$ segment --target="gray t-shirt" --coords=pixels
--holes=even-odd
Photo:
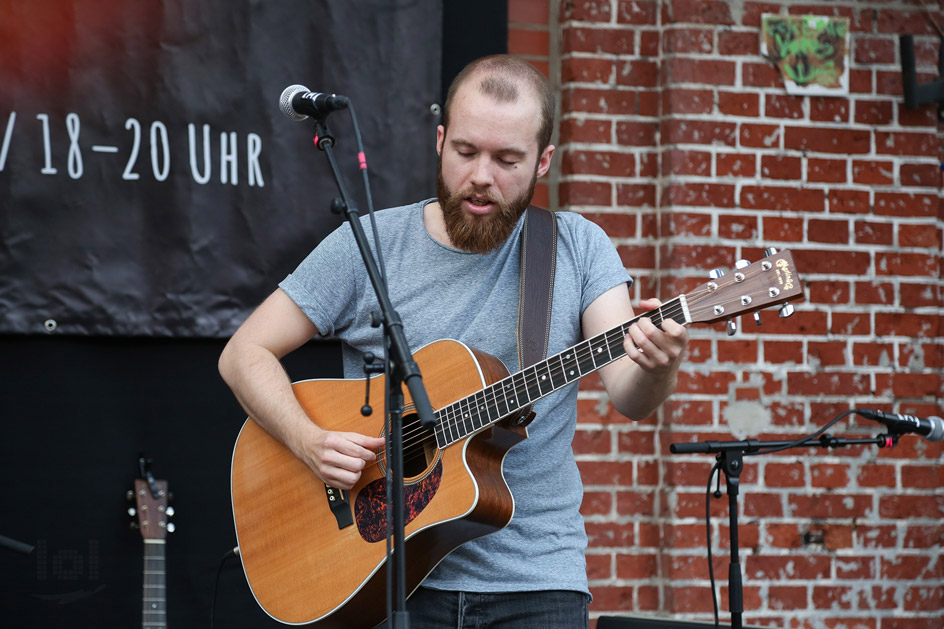
[[[571,446],[576,424],[577,385],[570,385],[539,400],[534,408],[537,416],[528,429],[530,437],[510,449],[502,469],[515,500],[514,518],[506,528],[467,543],[446,557],[423,583],[430,588],[484,592],[549,590],[574,590],[588,592],[584,553],[587,541],[580,509],[582,486]],[[432,238],[423,224],[423,202],[376,212],[392,303],[402,319],[406,338],[413,352],[439,339],[451,338],[501,359],[512,374],[518,371],[516,329],[519,297],[520,235],[523,219],[503,246],[487,254],[473,254],[446,247]],[[346,377],[364,377],[360,351],[383,355],[381,329],[370,327],[370,312],[379,308],[348,224],[331,233],[280,285],[323,334],[341,339]],[[616,285],[632,282],[611,242],[601,228],[576,213],[557,213],[559,236],[548,355],[553,355],[583,340],[580,319],[583,312],[597,297]],[[372,233],[365,220],[365,228],[373,246]]]

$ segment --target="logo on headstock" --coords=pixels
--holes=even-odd
[[[783,290],[790,290],[794,288],[794,275],[787,260],[780,258],[776,263],[778,281]]]

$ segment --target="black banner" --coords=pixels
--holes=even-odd
[[[441,0],[396,0],[236,2],[222,0],[103,3],[92,0],[0,0],[0,333],[30,333],[226,337],[321,238],[343,220],[328,210],[337,192],[323,155],[313,147],[311,121],[292,122],[279,113],[278,99],[285,86],[301,83],[313,91],[342,93],[352,100],[366,145],[373,200],[379,210],[434,194],[436,104],[440,100]],[[360,208],[366,209],[349,113],[341,111],[328,117],[349,190]]]

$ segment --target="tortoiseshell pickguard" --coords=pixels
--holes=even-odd
[[[354,516],[359,533],[366,542],[378,542],[386,539],[386,479],[381,478],[368,484],[357,495],[354,506]],[[439,487],[442,477],[442,461],[440,460],[427,476],[417,483],[404,485],[404,523],[408,524],[419,515],[432,499]]]

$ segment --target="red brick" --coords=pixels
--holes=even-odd
[[[562,90],[562,111],[604,114],[616,116],[623,115],[639,115],[641,107],[637,91],[624,89],[618,90],[605,88],[601,89],[579,87]]]
[[[617,123],[616,131],[617,143],[622,146],[654,146],[656,142],[656,134],[658,130],[656,123],[644,122],[621,122]]]
[[[849,303],[851,295],[850,287],[848,282],[839,280],[822,280],[824,281],[806,282],[806,287],[809,301],[813,303],[842,304]]]
[[[645,25],[653,25],[657,24],[658,16],[657,3],[653,0],[619,0],[617,11],[618,22],[622,24]]]
[[[573,142],[608,144],[612,141],[612,122],[608,120],[598,120],[582,118],[569,118],[562,121],[560,127],[560,141],[562,145]],[[626,143],[617,141],[621,146]]]
[[[612,438],[609,430],[600,430],[578,429],[575,434],[572,444],[576,454],[608,454],[612,452],[611,444]]]
[[[905,247],[923,247],[935,249],[941,249],[941,231],[933,225],[907,224],[898,224],[898,241],[900,246]]]
[[[849,483],[848,468],[845,464],[816,464],[811,466],[810,470],[811,478],[811,487],[817,488],[838,489],[847,487]]]
[[[871,151],[871,134],[869,130],[853,128],[787,127],[784,131],[784,146],[788,149],[803,150],[827,153],[867,153]]]
[[[617,448],[618,452],[636,455],[655,455],[655,435],[651,432],[645,432],[637,430],[632,430],[628,432],[621,432],[617,434]]]
[[[864,395],[870,393],[871,387],[867,374],[832,372],[827,373],[788,373],[787,378],[787,387],[791,394],[812,396],[821,395]]]
[[[795,487],[804,487],[806,482],[804,466],[800,463],[776,463],[772,462],[766,464],[764,480],[765,484],[768,488]],[[778,547],[795,547],[792,542],[785,546],[782,540],[783,528],[787,528],[792,531],[791,538],[796,532],[796,524],[786,525],[771,529],[775,525],[768,525],[768,533],[775,538],[772,543]]]
[[[804,118],[804,113],[803,109],[804,97],[798,96],[792,96],[784,94],[770,94],[765,97],[765,105],[764,112],[767,117],[779,118],[798,119]]]
[[[807,162],[807,181],[812,182],[841,183],[847,183],[847,160],[843,159],[831,159],[809,158]]]
[[[935,194],[876,192],[874,206],[876,215],[925,217],[936,216],[938,212],[939,199]]]
[[[883,223],[864,221],[856,221],[854,224],[854,239],[856,243],[863,244],[876,244],[891,245],[893,242],[893,225],[889,223]]]
[[[739,200],[741,207],[749,209],[761,209],[821,212],[825,210],[825,201],[823,191],[818,189],[807,189],[791,187],[751,186],[746,185],[742,188]]]
[[[578,150],[566,152],[562,159],[562,169],[569,174],[588,174],[615,177],[631,177],[635,175],[636,165],[635,155],[628,153],[607,152],[597,150],[587,151]]]
[[[935,490],[939,487],[944,486],[944,471],[938,466],[910,465],[902,466],[902,488],[907,489],[916,489]]]
[[[720,25],[733,25],[734,22],[731,15],[730,6],[722,0],[670,0],[663,4],[663,23],[668,24],[675,22]]]
[[[850,106],[848,100],[831,97],[811,97],[810,106],[810,120],[834,123],[848,123],[850,116]]]
[[[854,53],[855,63],[864,65],[879,64],[890,64],[895,62],[896,58],[897,42],[894,40],[886,37],[882,38],[876,37],[859,37],[855,38]]]
[[[887,579],[906,579],[910,580],[939,579],[944,575],[944,571],[939,562],[932,563],[930,557],[926,556],[904,555],[898,555],[893,557],[881,557],[880,562],[880,577]],[[921,517],[913,515],[912,517]]]
[[[611,3],[607,0],[575,0],[561,5],[561,20],[569,20],[591,22],[609,22],[611,19]]]
[[[683,184],[669,184],[664,193],[664,204],[668,206],[680,205],[687,206],[703,206],[729,208],[734,206],[734,196],[735,186],[726,184],[700,183],[691,183]]]
[[[716,172],[717,176],[754,177],[756,172],[756,161],[754,155],[748,154],[732,154],[718,153],[716,156]]]
[[[736,79],[736,64],[731,61],[712,59],[690,58],[675,58],[664,59],[663,66],[664,79],[666,84],[683,83],[698,83],[716,86],[726,85],[731,86],[735,85]]]
[[[639,554],[629,555],[621,553],[616,556],[616,577],[619,579],[637,579],[641,580],[651,578],[651,575],[656,574],[658,569],[657,562],[657,557],[653,555]]]
[[[910,156],[937,156],[940,149],[940,144],[934,133],[901,132],[893,132],[875,131],[875,153],[880,154]]]
[[[810,219],[808,225],[808,233],[809,241],[814,242],[821,242],[842,244],[843,243],[848,244],[850,238],[848,221],[838,220],[828,220]]]
[[[562,29],[562,49],[571,52],[626,55],[634,54],[636,37],[635,31],[627,29],[599,27],[570,26]]]
[[[614,576],[612,572],[611,565],[612,560],[609,553],[605,554],[588,553],[584,554],[587,562],[586,568],[587,576],[591,581],[598,580],[610,579]]]
[[[850,71],[850,92],[854,94],[872,94],[874,90],[873,87],[873,71],[870,69],[862,69],[852,68]]]
[[[652,184],[617,184],[617,205],[633,207],[655,207],[656,187]]]
[[[759,114],[759,94],[755,93],[732,92],[718,91],[718,108],[720,113],[729,116],[740,116],[757,117]]]
[[[813,587],[812,600],[814,609],[830,610],[834,611],[839,609],[846,610],[853,609],[854,600],[853,595],[855,589],[848,586],[831,586],[819,585]]]
[[[618,64],[616,75],[617,84],[634,87],[650,88],[657,87],[659,82],[659,74],[657,62],[645,59],[633,59]]]
[[[714,144],[719,143],[729,146],[734,146],[736,142],[737,125],[733,123],[722,123],[706,120],[677,120],[673,119],[662,121],[662,140],[664,144],[684,143],[689,144]]]
[[[549,0],[509,0],[508,5],[508,21],[512,23],[529,23],[547,25],[549,16]]]
[[[773,216],[764,216],[764,241],[787,242],[801,242],[804,240],[803,235],[804,222],[802,218],[793,218]]]
[[[747,88],[782,88],[783,84],[781,76],[776,67],[769,63],[756,63],[745,61],[742,66],[742,74],[741,81],[743,86]]]
[[[768,149],[781,148],[783,133],[783,128],[777,125],[757,124],[745,123],[741,125],[739,135],[739,143],[741,147],[750,148]]]
[[[588,83],[600,83],[606,85],[611,84],[615,74],[615,68],[612,60],[603,58],[581,58],[565,58],[561,64],[561,80],[564,84],[573,82]]]
[[[796,517],[809,518],[858,518],[875,517],[872,507],[872,496],[867,494],[855,494],[847,491],[839,495],[835,494],[789,495],[788,500],[792,514]],[[842,394],[842,390],[836,390],[831,394]]]
[[[829,578],[831,561],[829,557],[804,554],[785,556],[771,556],[757,553],[746,557],[744,573],[747,578],[762,581],[775,581],[782,582],[796,579],[811,580]]]
[[[941,328],[939,317],[935,315],[918,314],[904,312],[900,313],[876,312],[875,317],[876,333],[885,336],[903,336],[925,338],[937,336]]]
[[[547,56],[550,48],[550,37],[548,31],[542,30],[520,29],[509,28],[508,33],[508,53],[518,55]]]
[[[899,125],[906,127],[935,127],[937,123],[937,108],[932,106],[925,105],[917,109],[909,109],[902,103],[897,103],[898,121]]]
[[[893,391],[896,397],[901,398],[917,398],[930,397],[936,395],[939,391],[941,387],[941,377],[936,374],[906,373],[896,373],[892,375],[893,383]]]
[[[608,183],[594,182],[564,181],[559,184],[559,194],[561,203],[565,205],[597,205],[610,206],[612,202],[612,185]]]
[[[830,341],[824,342],[810,341],[808,347],[808,353],[811,360],[815,360],[822,366],[840,366],[846,364],[845,351],[845,342],[840,342]]]
[[[865,366],[884,366],[892,363],[894,355],[894,347],[888,344],[871,342],[869,343],[855,343],[853,346],[853,364]]]
[[[771,584],[768,588],[768,598],[767,603],[769,608],[773,610],[798,610],[805,609],[807,605],[807,591],[805,586],[779,586]]]
[[[607,612],[622,611],[633,611],[633,593],[632,589],[625,586],[590,586],[593,600],[590,607],[591,610],[603,610]]]
[[[759,39],[756,33],[752,32],[740,32],[728,30],[718,31],[718,50],[721,55],[733,55],[737,56],[746,55],[755,55],[759,53]]]
[[[623,238],[631,238],[637,236],[637,221],[635,216],[622,213],[600,213],[584,212],[583,216],[588,219],[601,226],[610,237]]]
[[[663,114],[704,114],[711,113],[714,109],[714,96],[712,90],[682,89],[664,89],[663,96]]]
[[[856,214],[868,213],[871,210],[869,192],[860,190],[837,190],[833,189],[828,192],[828,206],[831,214],[855,213]]]
[[[664,214],[663,218],[667,233],[677,236],[687,235],[688,236],[711,236],[712,218],[710,214],[702,214],[690,212],[676,211],[671,211]]]
[[[802,172],[802,163],[799,157],[781,155],[761,155],[761,173],[762,177],[770,179],[776,179],[797,180],[801,178]]]
[[[663,172],[678,175],[687,175],[710,176],[711,172],[711,163],[712,157],[711,153],[700,151],[690,151],[678,149],[670,149],[663,155]]]
[[[939,187],[942,185],[942,170],[938,163],[930,164],[919,164],[907,163],[900,166],[900,177],[902,185],[906,186]]]
[[[667,54],[711,54],[713,50],[714,33],[713,29],[699,28],[678,28],[670,27],[665,30],[663,37],[663,52]]]
[[[883,275],[935,276],[939,261],[936,254],[904,253],[876,253],[875,261],[876,275]]]
[[[759,233],[758,221],[758,217],[754,216],[734,215],[723,215],[718,218],[718,235],[722,238],[749,240],[755,239]]]
[[[914,524],[908,526],[903,542],[904,548],[931,549],[941,546],[944,541],[944,525],[924,524]]]
[[[869,185],[889,185],[894,183],[894,164],[888,161],[854,160],[852,170],[854,183]]]
[[[935,307],[942,302],[940,291],[937,287],[926,282],[918,284],[902,283],[899,290],[900,298],[900,305],[905,308],[930,307]]]
[[[891,124],[893,120],[893,104],[888,100],[854,100],[855,114],[855,122],[862,124],[878,126]]]
[[[871,556],[863,556],[857,557],[853,556],[843,555],[842,560],[836,563],[836,571],[838,579],[876,579],[875,557]]]
[[[870,334],[872,331],[869,318],[859,313],[840,313],[832,314],[832,324],[829,331],[834,334],[847,335],[863,335]]]
[[[917,8],[912,11],[904,11],[896,9],[883,9],[878,11],[877,28],[877,33],[886,33],[920,35],[936,35],[933,21],[928,19],[927,11]]]

